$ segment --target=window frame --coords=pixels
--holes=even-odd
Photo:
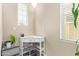
[[[27,4],[24,3],[19,3],[17,4],[17,12],[18,12],[18,26],[20,26],[20,25],[28,26],[28,9],[27,8],[28,8]],[[22,8],[25,7],[25,8]],[[22,6],[20,7],[20,6]],[[24,10],[24,9],[26,9]],[[24,6],[25,5],[25,6]],[[19,10],[20,9],[20,10]],[[20,19],[20,20],[19,20]],[[24,22],[25,21],[25,22]]]
[[[60,40],[73,41],[78,41],[76,40],[70,39],[66,39],[64,35],[65,35],[64,32],[64,21],[65,23],[64,16],[64,12],[63,14],[64,10],[63,12],[63,6],[61,6],[65,3],[60,3]],[[71,23],[73,22],[68,22]],[[74,35],[74,37],[75,37],[75,36]]]

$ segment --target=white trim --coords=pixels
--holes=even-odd
[[[1,52],[2,40],[2,34],[3,36],[2,31],[2,4],[0,4],[0,55],[1,57]]]
[[[62,8],[63,10],[62,4],[60,4],[60,39],[64,39],[64,22],[63,18],[64,20],[64,16],[63,13],[64,15]]]

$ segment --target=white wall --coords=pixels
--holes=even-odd
[[[0,56],[1,54],[1,49],[2,37],[2,7],[0,3]]]
[[[44,35],[46,39],[45,38],[46,42],[46,49],[47,55],[51,56],[55,56],[54,55],[56,56],[59,55],[57,56],[62,55],[60,56],[64,55],[66,56],[73,55],[74,55],[75,51],[75,46],[74,42],[62,40],[60,40],[60,5],[56,3],[57,4],[53,3],[48,4],[50,3],[46,4],[38,4],[36,10],[36,34],[39,35]]]
[[[28,22],[28,26],[18,26],[18,19],[17,10],[18,12],[17,8],[17,4],[15,3],[3,3],[2,5],[3,13],[2,11],[3,15],[2,13],[3,19],[3,39],[4,41],[8,40],[8,36],[11,34],[15,34],[19,36],[20,34],[24,33],[26,35],[33,35],[34,33],[34,20],[32,15],[33,13],[32,6],[30,6],[28,5],[30,4],[26,4],[30,7],[28,7],[28,18],[29,18]],[[15,28],[16,28],[16,30],[12,29]],[[26,15],[26,17],[27,17],[27,16]]]
[[[19,27],[24,29],[22,29],[23,33],[24,31],[26,35],[33,34],[37,33],[35,34],[40,35],[44,35],[46,39],[45,38],[46,42],[45,41],[46,45],[46,49],[47,55],[51,56],[56,55],[56,56],[59,55],[66,55],[64,56],[69,55],[74,55],[75,51],[75,46],[74,42],[68,41],[60,40],[60,25],[59,27],[60,23],[60,10],[59,6],[60,8],[59,4],[55,4],[53,3],[51,4],[38,4],[35,10],[36,22],[35,19],[33,17],[34,13],[33,15],[33,10],[31,6],[29,9],[29,16],[30,14],[29,19],[29,26],[27,27]],[[14,26],[17,27],[16,25],[17,23],[17,9],[16,4],[4,4],[2,5],[3,9],[3,28],[4,26],[3,30],[4,28],[3,32],[5,33],[3,33],[4,37],[3,35],[4,40],[7,40],[8,35],[13,32],[14,32],[13,29]],[[18,34],[19,31],[22,31],[18,29],[16,32]]]

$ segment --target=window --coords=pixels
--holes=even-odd
[[[74,18],[72,14],[72,8],[73,4],[72,3],[68,4],[67,2],[67,4],[63,3],[64,4],[60,4],[60,39],[68,40],[75,41],[79,39],[79,20],[77,22],[77,29],[75,28],[73,23],[74,21],[73,22]],[[79,17],[77,18],[79,19]],[[76,5],[77,7],[77,4]]]
[[[28,25],[28,17],[27,6],[28,5],[19,3],[18,6],[18,25]]]

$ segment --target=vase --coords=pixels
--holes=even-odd
[[[9,48],[11,47],[11,42],[7,42],[9,43],[6,43],[6,47]]]

